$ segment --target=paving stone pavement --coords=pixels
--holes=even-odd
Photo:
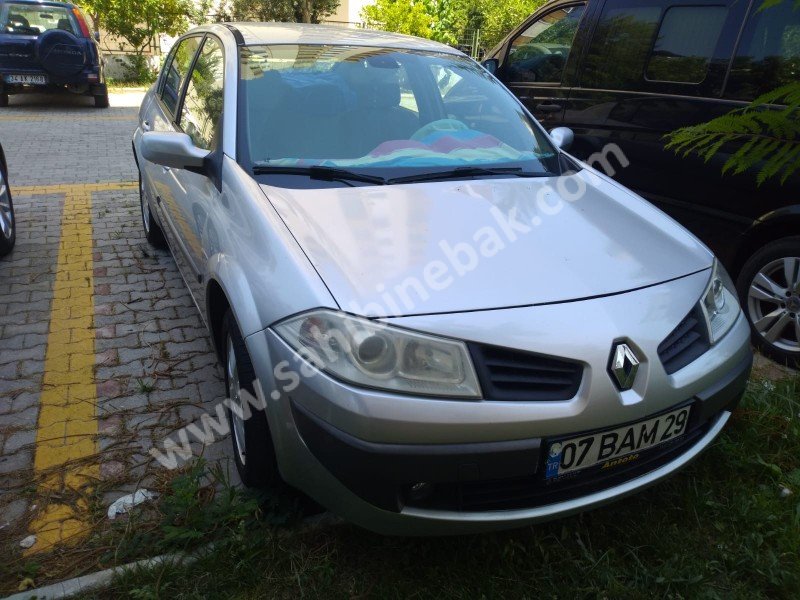
[[[91,244],[94,348],[94,382],[96,394],[94,441],[97,453],[84,458],[96,466],[99,480],[92,482],[92,489],[101,493],[105,504],[161,476],[162,469],[147,452],[151,447],[160,447],[166,437],[208,410],[225,397],[221,374],[204,325],[170,254],[150,248],[143,236],[137,191],[132,183],[138,178],[130,144],[139,97],[129,94],[123,97],[111,96],[112,108],[101,112],[73,99],[63,102],[51,98],[27,103],[16,97],[9,108],[0,109],[0,139],[6,154],[18,225],[16,249],[0,262],[0,556],[16,546],[29,529],[44,501],[39,474],[34,471],[46,352],[53,322],[54,284],[59,263],[60,231],[65,193],[90,194],[92,237],[79,243]],[[195,451],[216,462],[236,480],[230,454],[230,442],[227,438]],[[93,191],[80,185],[110,182],[109,189]]]

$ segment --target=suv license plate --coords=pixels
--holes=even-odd
[[[13,84],[24,84],[43,85],[47,83],[47,77],[44,75],[26,75],[12,74],[5,76],[5,82]]]
[[[602,463],[604,468],[609,468],[630,462],[636,459],[639,452],[649,449],[672,440],[684,434],[689,420],[690,405],[662,415],[630,425],[611,430],[551,443],[548,448],[545,479],[552,479]]]

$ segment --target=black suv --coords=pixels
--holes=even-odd
[[[701,123],[745,105],[759,95],[800,78],[800,9],[793,10],[793,0],[759,11],[763,0],[587,0],[556,0],[543,6],[488,54],[484,65],[509,87],[545,127],[569,126],[576,135],[570,152],[581,159],[605,167],[608,174],[658,205],[706,242],[736,279],[741,300],[752,326],[756,343],[767,353],[787,364],[800,362],[800,178],[796,175],[783,185],[772,179],[758,187],[755,173],[722,176],[721,167],[735,147],[726,147],[708,163],[696,155],[683,158],[665,148],[664,134],[684,126]]]
[[[0,106],[7,106],[9,94],[53,92],[67,90],[73,93],[94,97],[95,105],[100,108],[108,107],[108,93],[104,75],[102,59],[97,41],[97,34],[91,31],[88,20],[80,8],[68,3],[31,0],[0,0]]]

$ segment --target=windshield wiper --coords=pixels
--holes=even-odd
[[[441,180],[465,177],[487,175],[509,175],[521,177],[534,177],[543,176],[544,174],[525,171],[520,167],[481,167],[465,166],[448,170],[418,174],[388,179],[386,184],[395,184]]]
[[[254,175],[273,174],[287,174],[306,175],[315,180],[332,181],[344,181],[342,182],[355,181],[383,185],[388,182],[382,177],[353,172],[345,169],[323,166],[310,166],[304,167],[257,164],[253,168]]]

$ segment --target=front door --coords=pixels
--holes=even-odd
[[[219,200],[219,191],[214,182],[205,175],[182,169],[168,169],[165,180],[170,190],[164,209],[168,217],[169,225],[178,241],[178,248],[185,255],[184,277],[202,314],[205,314],[205,304],[204,283],[207,276],[207,257],[216,250],[216,235],[208,228],[209,214]],[[196,147],[211,151],[213,157],[221,151],[221,124],[223,104],[224,64],[224,53],[220,41],[212,35],[207,35],[194,62],[179,104],[178,116],[174,124],[175,130],[188,134]]]
[[[573,44],[580,21],[585,9],[585,3],[563,5],[533,18],[510,42],[504,50],[505,58],[502,62],[497,75],[521,101],[545,128],[550,129],[561,123],[567,91],[563,84],[566,68],[571,57]]]

